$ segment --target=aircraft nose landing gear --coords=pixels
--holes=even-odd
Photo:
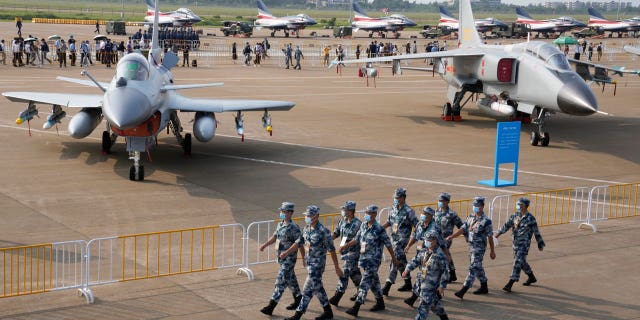
[[[537,125],[537,131],[531,131],[531,137],[530,142],[532,146],[538,146],[539,143],[542,146],[548,146],[550,142],[550,137],[549,132],[544,131],[544,125],[546,117],[548,117],[548,113],[543,109],[539,109],[537,117],[533,117],[532,124]]]
[[[130,168],[129,175],[129,179],[132,181],[143,181],[144,179],[144,166],[141,165],[140,160],[140,152],[138,151],[132,151],[129,155],[129,159],[134,161],[134,163]]]

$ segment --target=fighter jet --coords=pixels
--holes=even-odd
[[[145,18],[145,22],[150,24],[154,22],[155,15],[159,15],[159,25],[188,26],[203,20],[188,8],[180,8],[174,11],[168,12],[162,12],[156,13],[155,6],[152,0],[146,0],[147,6],[147,10]]]
[[[301,13],[293,16],[275,17],[268,9],[262,0],[257,0],[258,12],[257,18],[254,22],[254,24],[258,30],[265,28],[272,30],[271,37],[275,36],[276,31],[281,30],[284,32],[285,37],[289,37],[289,31],[294,31],[297,37],[299,37],[299,31],[307,27],[308,26],[317,24],[316,21],[307,15]]]
[[[606,19],[602,14],[595,9],[590,6],[588,9],[589,17],[588,27],[595,27],[605,31],[610,32],[609,37],[613,36],[613,33],[617,33],[619,38],[622,37],[622,33],[629,32],[636,32],[640,30],[640,19],[637,17],[625,20],[619,21],[615,21]]]
[[[508,25],[505,23],[495,18],[489,17],[484,19],[476,19],[475,22],[476,28],[480,33],[486,32],[492,30],[497,27],[503,30],[508,29]],[[439,4],[440,19],[438,25],[439,26],[445,26],[450,28],[456,31],[459,29],[459,22],[447,8]]]
[[[192,133],[182,134],[183,127],[177,112],[195,112],[193,123],[193,134],[198,141],[207,142],[214,137],[217,126],[215,114],[221,112],[236,112],[235,122],[237,134],[244,135],[242,111],[263,111],[262,123],[268,133],[272,132],[270,110],[289,110],[296,104],[286,101],[211,99],[203,99],[189,98],[178,94],[176,90],[221,86],[221,83],[194,84],[179,85],[174,83],[174,77],[170,69],[178,63],[178,57],[170,51],[162,56],[162,50],[159,46],[158,27],[159,22],[158,7],[159,0],[155,0],[155,17],[151,43],[152,47],[147,58],[140,53],[130,53],[121,58],[117,65],[115,75],[109,83],[96,81],[86,70],[81,73],[91,80],[58,77],[57,79],[99,88],[103,94],[85,94],[30,92],[6,92],[2,95],[14,102],[25,102],[29,105],[19,116],[15,123],[30,122],[38,113],[35,103],[49,104],[53,106],[53,110],[43,127],[49,128],[60,123],[66,114],[62,107],[81,108],[68,123],[69,136],[78,139],[86,137],[106,118],[106,130],[102,132],[102,152],[109,153],[118,136],[124,137],[129,157],[133,162],[129,174],[130,180],[144,181],[144,168],[141,162],[141,153],[147,152],[157,144],[157,136],[166,128],[170,129],[187,156],[191,153],[192,143]]]
[[[545,20],[534,20],[523,8],[517,7],[516,10],[517,18],[515,22],[529,25],[531,31],[534,31],[548,39],[550,33],[562,33],[571,29],[581,27],[585,27],[586,25],[572,17],[564,16],[555,19]]]
[[[378,32],[381,37],[386,37],[386,32],[393,32],[395,38],[399,38],[400,34],[398,31],[400,31],[407,27],[412,27],[417,25],[414,21],[410,20],[406,16],[398,14],[391,14],[391,15],[379,18],[370,18],[355,1],[353,3],[354,18],[352,25],[355,31],[362,30],[369,31],[369,37],[372,37],[374,32]]]
[[[531,115],[531,122],[537,127],[531,134],[531,145],[549,146],[550,134],[545,129],[545,122],[548,116],[555,113],[562,113],[578,116],[584,116],[599,112],[596,97],[585,81],[573,70],[564,54],[551,44],[539,41],[535,41],[506,45],[484,45],[475,27],[470,0],[462,0],[460,4],[460,25],[459,48],[454,50],[345,61],[334,61],[335,65],[358,63],[370,64],[364,68],[372,68],[371,63],[391,62],[392,72],[400,75],[403,69],[428,71],[439,74],[448,84],[447,96],[450,102],[444,104],[442,118],[447,121],[459,121],[462,108],[477,94],[482,94],[476,102],[479,109],[493,116],[516,117],[523,115]],[[401,67],[401,61],[410,59],[421,61],[433,61],[434,67]]]

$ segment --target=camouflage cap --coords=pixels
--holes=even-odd
[[[282,202],[281,207],[277,209],[280,211],[286,212],[287,211],[294,211],[295,207],[295,204],[291,202]]]
[[[400,187],[396,189],[394,193],[394,197],[398,198],[399,197],[406,197],[406,191],[408,191],[404,188]]]
[[[451,195],[447,193],[444,192],[439,195],[438,201],[450,201],[451,197]]]
[[[374,204],[370,204],[372,205],[367,206],[365,210],[365,213],[377,213],[378,211],[378,206]]]
[[[431,240],[437,240],[438,238],[438,234],[436,232],[430,231],[424,236],[424,239],[428,241]]]
[[[517,203],[525,205],[527,207],[529,207],[530,203],[530,200],[525,197],[522,197],[518,199]]]
[[[485,202],[485,198],[481,196],[476,196],[472,204],[474,205],[472,206],[484,206]]]
[[[345,203],[341,208],[341,209],[346,210],[355,211],[356,207],[356,202],[349,200],[345,202]]]
[[[307,205],[306,211],[302,214],[307,215],[315,215],[319,214],[319,207],[315,205],[309,205],[308,207]]]
[[[427,206],[423,208],[423,212],[424,214],[428,214],[432,216],[435,214],[435,210],[432,208]]]

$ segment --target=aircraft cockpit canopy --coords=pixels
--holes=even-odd
[[[561,70],[571,70],[570,65],[565,55],[557,48],[553,45],[547,43],[541,42],[531,42],[526,46],[526,51],[532,55],[544,61],[548,64],[554,68]]]
[[[141,81],[147,80],[149,77],[149,65],[147,60],[143,56],[139,55],[131,54],[124,57],[118,65],[116,72],[116,78],[124,78],[128,80]]]

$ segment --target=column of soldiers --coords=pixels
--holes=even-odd
[[[543,250],[545,244],[540,234],[535,218],[528,210],[531,201],[522,197],[516,203],[516,211],[497,232],[493,232],[492,222],[484,213],[485,198],[478,196],[473,199],[473,214],[462,221],[455,212],[449,208],[450,195],[442,192],[438,199],[438,211],[426,206],[418,218],[406,201],[406,188],[397,188],[394,194],[394,202],[387,220],[382,225],[377,221],[378,207],[373,204],[365,208],[364,222],[355,217],[356,205],[355,201],[347,201],[341,208],[342,219],[337,224],[332,233],[318,221],[319,209],[313,204],[304,211],[306,226],[302,232],[292,219],[295,204],[285,201],[280,208],[281,221],[271,238],[260,246],[261,251],[275,242],[280,268],[276,281],[274,292],[268,305],[260,311],[271,316],[286,286],[292,290],[294,301],[286,309],[296,310],[294,316],[285,319],[294,320],[301,319],[313,295],[317,296],[323,308],[323,313],[314,319],[333,319],[331,304],[337,307],[351,280],[358,291],[350,298],[355,304],[345,312],[357,317],[370,289],[376,301],[370,312],[385,310],[384,299],[399,272],[405,283],[398,291],[412,291],[412,296],[404,300],[411,307],[419,300],[415,319],[427,319],[430,311],[438,315],[440,319],[449,319],[442,303],[444,291],[448,283],[457,281],[453,261],[449,251],[453,238],[463,235],[468,244],[470,260],[468,273],[460,290],[453,294],[462,300],[477,276],[481,286],[473,294],[488,294],[488,283],[482,264],[488,242],[491,259],[495,259],[493,236],[497,237],[512,229],[514,260],[512,273],[503,290],[511,293],[513,284],[519,281],[520,271],[524,271],[528,278],[522,285],[528,286],[538,281],[526,259],[532,239],[535,235],[539,250]],[[327,253],[331,256],[339,280],[334,295],[329,300],[322,282]],[[378,274],[384,246],[388,251],[392,260],[389,277],[382,288]],[[298,285],[294,270],[298,250],[304,261],[308,275],[302,293]],[[340,245],[336,247],[343,261],[342,269],[339,265],[334,241],[340,237]],[[408,260],[406,255],[414,244],[418,244],[416,255]],[[418,270],[415,283],[411,285],[410,274],[414,269]],[[387,227],[392,227],[390,238],[386,231]]]

